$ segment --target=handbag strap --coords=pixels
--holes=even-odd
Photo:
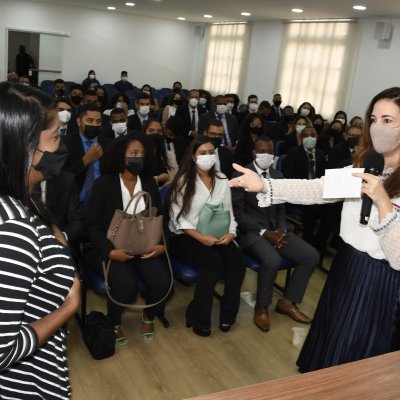
[[[165,250],[171,279],[170,281],[170,285],[167,292],[163,298],[159,301],[155,303],[149,304],[129,304],[121,303],[117,301],[111,296],[110,292],[110,288],[108,282],[108,275],[111,263],[111,259],[107,262],[107,266],[104,260],[102,263],[104,278],[106,292],[110,299],[116,304],[125,308],[136,310],[142,310],[153,307],[160,304],[166,300],[170,293],[173,287],[174,278],[172,269],[171,262],[167,248],[164,233],[163,231],[163,238]]]
[[[132,219],[135,218],[137,208],[139,203],[142,198],[144,198],[146,205],[146,209],[150,210],[149,211],[149,217],[154,217],[152,207],[152,199],[149,193],[144,191],[140,191],[134,195],[128,205],[132,202],[133,198],[136,198],[136,201],[132,215]]]

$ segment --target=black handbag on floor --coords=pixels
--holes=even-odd
[[[97,311],[92,311],[86,318],[85,328],[83,334],[83,339],[89,351],[94,359],[99,360],[113,356],[115,352],[116,333],[113,325],[109,319],[102,313]]]

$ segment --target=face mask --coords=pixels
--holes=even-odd
[[[256,112],[258,108],[258,103],[250,103],[248,107],[250,112]]]
[[[329,131],[329,135],[334,138],[337,138],[341,136],[342,134],[343,133],[339,130],[332,128],[330,128]]]
[[[147,116],[149,114],[150,108],[149,106],[140,106],[139,109],[139,114],[141,114],[143,116]]]
[[[136,175],[140,175],[140,174],[143,170],[143,157],[128,157],[127,159],[127,163],[126,168],[131,174]]]
[[[337,118],[336,120],[342,123],[343,126],[345,126],[345,121],[346,123],[345,119]]]
[[[176,87],[174,88],[173,89],[174,94],[175,93],[178,93],[182,90],[180,88]]]
[[[63,166],[68,155],[67,147],[62,143],[60,143],[59,149],[54,152],[42,151],[38,149],[38,151],[43,153],[43,155],[37,164],[32,167],[36,170],[41,172],[45,180],[51,179],[53,177],[60,175]]]
[[[143,93],[145,93],[149,95],[150,95],[150,91],[148,90],[143,90]]]
[[[217,137],[219,138],[214,137],[216,138],[210,138],[210,139],[214,145],[215,147],[216,148],[217,148],[222,145],[222,139],[223,141],[222,137]]]
[[[303,139],[303,145],[305,149],[310,150],[314,149],[316,145],[317,139],[316,137],[310,137],[310,136]]]
[[[396,146],[400,143],[400,127],[394,128],[388,127],[384,127],[376,123],[373,123],[370,128],[370,133],[374,149],[377,153],[384,154],[390,152]]]
[[[121,81],[126,82],[127,82],[128,78],[126,76],[122,76],[124,77],[121,77]]]
[[[63,97],[65,93],[65,90],[63,89],[59,89],[55,91],[56,96],[59,97]]]
[[[279,107],[281,105],[282,101],[273,101],[273,103],[275,107]]]
[[[201,98],[203,97],[199,98],[199,103],[201,106],[205,106],[207,103],[207,99],[205,98]]]
[[[197,106],[199,102],[200,101],[196,98],[190,98],[189,103],[189,105],[193,108],[197,107]]]
[[[293,120],[293,114],[285,114],[284,117],[285,121],[289,122]]]
[[[90,74],[89,77],[89,79],[94,80],[95,79],[95,75],[94,74]]]
[[[229,112],[233,109],[234,105],[234,103],[232,103],[228,102],[226,105],[227,112]]]
[[[257,127],[250,127],[250,132],[258,136],[260,136],[263,132],[263,131],[262,127],[255,126]]]
[[[89,139],[93,139],[95,138],[100,134],[101,128],[102,127],[98,126],[85,125],[84,131],[83,134]]]
[[[125,103],[119,102],[116,103],[116,108],[123,108],[123,107]]]
[[[64,111],[59,111],[58,114],[59,119],[60,123],[64,125],[68,123],[70,120],[71,116],[71,112],[67,110],[62,110]]]
[[[116,135],[123,135],[126,133],[127,129],[127,123],[125,122],[121,122],[117,123],[113,123],[112,125],[112,129]]]
[[[216,110],[217,114],[221,115],[226,113],[227,109],[226,105],[225,105],[221,104],[223,105],[218,105],[216,106]]]
[[[301,115],[304,116],[308,116],[310,114],[310,110],[305,108],[302,108],[300,112]]]
[[[357,136],[352,136],[354,137],[349,137],[346,141],[347,144],[349,148],[353,148],[353,149],[358,145],[359,141],[359,137]]]
[[[75,105],[79,105],[81,102],[83,98],[83,97],[79,95],[74,95],[76,96],[71,96],[71,100]]]
[[[257,165],[262,169],[265,170],[269,169],[270,167],[273,163],[274,159],[274,155],[266,153],[257,153],[256,156],[255,160]]]
[[[324,125],[319,124],[315,124],[314,127],[318,134],[320,134],[322,132],[323,126]]]
[[[104,99],[106,97],[103,95],[98,95],[97,97],[99,102],[101,103]]]
[[[304,125],[295,125],[295,129],[298,134],[299,134],[303,131],[306,126]]]
[[[208,155],[201,155],[197,156],[196,161],[197,166],[204,171],[209,171],[214,165],[216,161],[216,155],[214,154],[210,154]]]
[[[182,104],[182,100],[173,100],[173,104],[177,106],[183,105]]]

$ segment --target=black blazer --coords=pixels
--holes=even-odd
[[[174,149],[176,151],[174,151],[177,163],[178,163],[179,166],[185,154],[185,152],[188,146],[188,141],[183,139],[181,136],[177,136],[173,143]]]
[[[143,126],[139,117],[137,113],[135,113],[135,114],[128,117],[128,119],[127,126],[128,130],[139,131],[143,132]],[[148,119],[156,118],[156,115],[152,113],[149,113],[148,115]]]
[[[232,165],[234,161],[233,158],[233,152],[227,148],[219,146],[217,152],[218,150],[218,156],[220,164],[220,171],[226,175],[228,179],[230,179],[234,171],[235,171]]]
[[[239,132],[239,127],[237,122],[236,117],[228,113],[224,113],[228,132],[225,132],[229,135],[233,148],[238,140]],[[215,119],[219,120],[215,112],[212,110],[202,114],[199,118],[199,125],[198,123],[199,128],[198,130],[201,135],[206,131],[209,124],[210,120]]]
[[[189,107],[186,103],[185,105],[179,106],[177,108],[175,116],[179,117],[181,120],[183,124],[183,134],[186,139],[189,138],[189,133],[191,130],[191,115],[189,109]],[[199,116],[198,129],[200,126],[200,119],[202,114],[206,112],[206,110],[198,106],[197,108]],[[199,131],[199,133],[203,133],[200,130]]]
[[[46,186],[46,207],[50,213],[53,220],[60,230],[65,232],[68,237],[68,242],[72,243],[76,241],[82,236],[84,228],[83,225],[83,218],[79,196],[79,193],[76,184],[74,175],[71,173],[63,170],[60,175],[48,180]]]
[[[276,110],[275,106],[272,106],[271,112],[268,117],[268,120],[271,121],[281,122],[283,120],[284,110],[280,107],[279,106],[280,116],[279,115],[277,109]]]
[[[262,229],[271,230],[282,228],[286,229],[287,225],[284,204],[271,205],[270,207],[259,207],[256,193],[247,192],[240,188],[232,188],[232,199],[234,215],[238,225],[239,234],[237,239],[241,248],[247,247],[255,243],[263,238],[259,234]],[[277,170],[270,167],[269,172],[272,179],[282,179],[283,175]],[[255,172],[254,162],[245,166]],[[234,172],[233,177],[241,176],[240,172]]]
[[[116,209],[123,209],[122,195],[121,190],[119,174],[106,174],[95,181],[93,186],[85,216],[85,224],[86,232],[90,240],[94,245],[96,249],[100,252],[102,259],[107,260],[109,252],[114,249],[113,244],[106,237],[108,229]],[[162,214],[162,205],[159,191],[155,180],[151,177],[141,177],[142,186],[142,190],[150,193],[152,200],[153,206],[157,207],[158,215]]]
[[[352,155],[349,147],[347,143],[344,141],[339,144],[330,150],[328,154],[328,168],[342,168],[348,166],[352,164]]]
[[[68,149],[68,156],[64,165],[64,169],[72,173],[75,177],[75,178],[79,192],[81,191],[84,185],[86,177],[87,167],[84,166],[82,159],[85,154],[83,145],[80,136],[79,131],[74,131],[76,132],[72,132],[63,138],[65,144]],[[110,142],[110,140],[101,135],[98,136],[98,141],[104,150]],[[103,165],[102,156],[99,160],[100,164],[100,171],[102,171]]]
[[[299,146],[295,147],[288,150],[286,159],[285,163],[285,167],[284,174],[285,178],[308,179],[309,174],[309,170],[308,157],[304,148],[302,144]],[[316,177],[319,178],[325,174],[326,162],[324,153],[319,149],[315,148],[315,158],[316,166],[315,164]]]

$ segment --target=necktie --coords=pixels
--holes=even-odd
[[[195,114],[197,112],[193,109],[192,109],[191,126],[191,130],[192,132],[196,131],[196,123]]]
[[[84,201],[84,203],[86,203],[91,191],[94,181],[94,163],[90,163],[87,168],[85,184],[86,191],[86,195]],[[88,151],[92,146],[94,141],[91,140],[87,140],[88,147]]]
[[[263,178],[267,178],[267,171],[263,171],[261,174]]]
[[[308,157],[309,173],[309,177],[310,179],[314,179],[316,178],[315,169],[315,164],[314,160],[313,155],[311,152],[309,155],[308,153]]]
[[[171,147],[170,142],[166,142],[167,150],[171,150]]]
[[[228,132],[225,131],[225,127],[224,126],[224,131],[223,144],[226,145],[230,145],[231,143],[230,138]],[[222,121],[223,115],[217,114],[216,114],[218,119],[223,123]]]
[[[64,128],[60,128],[60,135],[63,137],[66,135],[67,129],[65,126]]]

